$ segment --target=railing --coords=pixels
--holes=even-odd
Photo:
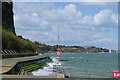
[[[18,51],[14,50],[10,50],[6,49],[8,50],[2,50],[1,49],[0,54],[5,54],[3,55],[10,54],[14,54],[27,53],[33,53],[31,51],[27,50],[26,51],[22,50],[16,50]]]
[[[28,51],[20,51],[8,50],[1,50],[0,53],[0,55],[2,59],[9,58],[24,57],[29,56],[39,55],[37,53]],[[13,55],[14,55],[14,56],[13,57]]]

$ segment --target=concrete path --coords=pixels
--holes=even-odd
[[[42,58],[49,57],[45,55],[38,55],[36,56],[32,56],[26,57],[12,58],[4,59],[0,59],[0,62],[2,62],[2,64],[0,64],[0,74],[3,73],[7,72],[8,71],[15,66],[18,62],[22,62],[26,61],[39,59]]]

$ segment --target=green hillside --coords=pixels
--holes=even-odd
[[[2,32],[2,49],[5,50],[14,50],[19,52],[20,50],[23,51],[28,51],[35,52],[35,43],[32,42],[26,39],[22,39],[14,34],[14,33],[8,30],[3,29]]]

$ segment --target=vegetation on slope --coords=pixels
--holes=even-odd
[[[35,50],[35,43],[32,42],[28,40],[24,39],[22,39],[17,36],[12,32],[8,30],[3,29],[2,32],[2,49],[5,50],[14,50],[19,52],[20,51],[29,51],[34,52]]]
[[[2,50],[12,50],[16,52],[15,54],[24,54],[28,53],[31,54],[32,53],[33,54],[37,52],[39,53],[40,52],[44,53],[50,51],[52,46],[44,44],[42,44],[36,41],[34,42],[31,41],[22,37],[23,36],[16,36],[11,30],[3,29],[2,30]]]

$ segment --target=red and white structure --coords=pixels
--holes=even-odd
[[[62,55],[62,52],[57,52],[54,54],[58,55]]]
[[[112,75],[114,79],[115,78],[120,78],[120,71],[113,71]]]

